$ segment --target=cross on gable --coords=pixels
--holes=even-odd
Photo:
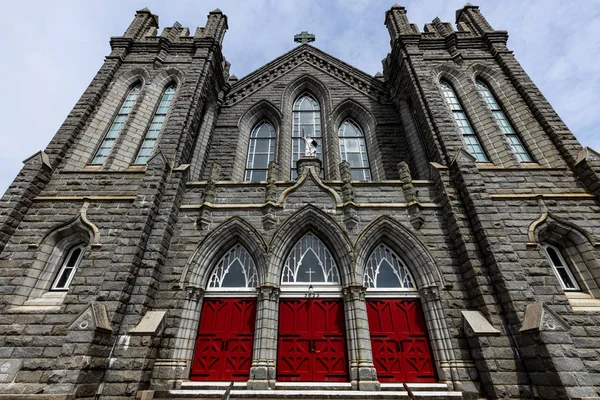
[[[315,41],[315,35],[311,34],[306,31],[303,31],[299,34],[294,35],[294,42],[296,42],[304,44]]]

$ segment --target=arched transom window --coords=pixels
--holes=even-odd
[[[266,120],[264,120],[255,126],[251,133],[249,144],[245,175],[244,181],[265,181],[267,177],[268,166],[269,162],[274,160],[276,141],[276,133],[273,125]]]
[[[371,176],[365,140],[364,135],[359,125],[353,119],[347,119],[341,123],[338,131],[341,159],[348,162],[351,166],[352,176],[352,180],[371,180]]]
[[[293,180],[297,176],[296,169],[296,161],[305,155],[305,143],[303,137],[309,136],[317,141],[317,150],[316,157],[322,160],[322,142],[321,123],[320,106],[318,102],[313,96],[308,93],[303,93],[295,102],[293,108],[292,155],[291,176]]]
[[[309,233],[297,242],[289,254],[283,267],[281,283],[332,283],[339,284],[340,280],[338,270],[335,261],[326,246],[314,234]]]
[[[408,269],[401,259],[390,249],[386,246],[381,244],[372,252],[367,261],[364,274],[364,285],[368,288],[388,288],[416,290],[413,277]]]
[[[208,288],[255,288],[258,284],[258,273],[254,261],[246,249],[242,246],[238,244],[232,248],[222,257],[213,270],[208,281]]]
[[[472,126],[459,100],[451,86],[445,81],[440,82],[443,96],[461,133],[469,153],[475,157],[477,162],[488,162],[488,159]]]

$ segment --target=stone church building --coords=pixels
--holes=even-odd
[[[220,398],[232,381],[231,397],[259,399],[409,399],[409,391],[416,399],[579,399],[600,397],[600,155],[578,142],[507,48],[508,32],[492,28],[475,5],[457,10],[455,25],[435,19],[421,30],[408,21],[405,8],[394,4],[384,16],[391,43],[381,73],[371,76],[311,46],[308,32],[298,35],[298,46],[241,79],[231,75],[221,47],[228,19],[219,9],[209,13],[206,25],[193,32],[177,23],[158,32],[158,16],[141,9],[123,35],[110,38],[111,53],[46,149],[30,156],[0,202],[0,399],[115,399]]]

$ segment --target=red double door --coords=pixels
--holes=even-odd
[[[341,299],[282,299],[280,303],[277,372],[277,381],[348,381],[348,366],[345,336],[343,304]]]
[[[379,381],[384,382],[436,382],[436,376],[422,311],[419,299],[368,299],[367,304],[367,309],[373,357]]]
[[[245,299],[226,299],[206,298],[203,302],[203,306],[191,371],[191,380],[225,381],[248,380],[251,366],[256,314],[256,299],[251,298]]]

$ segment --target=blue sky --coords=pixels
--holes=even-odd
[[[2,62],[0,66],[0,87],[5,92],[0,98],[0,136],[3,144],[0,148],[0,193],[4,192],[22,166],[22,161],[35,152],[44,149],[110,52],[109,37],[123,34],[138,9],[146,7],[159,16],[161,28],[179,22],[193,33],[197,26],[204,26],[208,12],[218,7],[229,17],[229,29],[224,40],[224,54],[231,65],[231,72],[240,78],[294,47],[293,35],[304,30],[316,34],[316,47],[370,74],[381,71],[381,61],[389,51],[389,36],[383,23],[385,12],[395,1],[363,0],[297,1],[277,0],[230,1],[197,0],[167,1],[133,0],[127,1],[55,1],[0,2],[0,34],[2,38]],[[508,46],[581,143],[600,151],[600,0],[582,0],[575,3],[561,0],[488,0],[476,2],[494,29],[507,29],[510,36]],[[420,27],[437,17],[453,24],[456,10],[465,4],[466,0],[411,0],[398,2],[407,8],[409,20]]]

